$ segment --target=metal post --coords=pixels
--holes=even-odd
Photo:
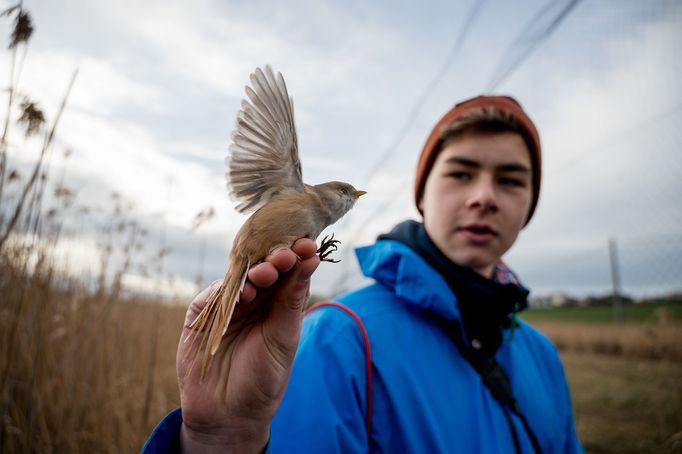
[[[609,248],[611,271],[613,290],[612,300],[613,306],[613,316],[615,321],[623,321],[623,309],[620,288],[620,276],[618,255],[616,239],[610,237],[609,242]]]

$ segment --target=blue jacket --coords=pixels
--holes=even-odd
[[[386,452],[435,453],[445,452],[492,453],[514,452],[513,438],[502,408],[483,383],[479,375],[465,359],[437,318],[458,322],[460,318],[455,297],[442,277],[406,246],[394,240],[382,240],[357,251],[362,273],[375,279],[376,283],[337,299],[361,317],[369,338],[372,362],[372,408],[370,433],[365,427],[368,399],[366,382],[365,349],[361,332],[353,318],[337,308],[322,307],[307,315],[287,391],[272,424],[269,451],[275,453],[343,453]],[[537,437],[543,453],[565,453],[582,452],[574,427],[570,397],[562,365],[554,347],[546,337],[526,323],[521,322],[512,333],[508,330],[495,358],[509,374],[514,397]],[[512,415],[522,452],[533,453],[533,447],[520,419]]]

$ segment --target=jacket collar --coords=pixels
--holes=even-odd
[[[494,351],[500,343],[500,329],[507,327],[515,320],[515,313],[527,307],[528,290],[522,286],[512,271],[501,260],[497,265],[492,279],[486,279],[470,269],[453,264],[432,242],[422,224],[415,221],[406,221],[399,224],[389,233],[380,235],[376,244],[358,251],[358,258],[363,272],[368,276],[393,289],[398,296],[414,303],[426,310],[446,319],[461,319],[470,335],[485,339]]]
[[[395,240],[378,240],[371,246],[359,248],[356,251],[361,270],[365,276],[375,279],[379,283],[393,290],[397,296],[414,304],[427,311],[435,313],[448,320],[461,319],[455,297],[444,278],[436,272],[415,252],[407,246]]]

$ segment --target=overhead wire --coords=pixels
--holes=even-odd
[[[543,27],[538,32],[534,32],[533,27],[536,22],[544,18],[556,7],[557,3],[551,1],[543,6],[533,17],[531,21],[526,25],[508,48],[508,51],[529,38],[531,42],[523,49],[519,58],[514,59],[509,67],[504,70],[504,55],[497,66],[498,70],[493,75],[488,85],[493,90],[518,68],[518,67],[542,41],[546,40],[581,0],[569,0],[556,15],[551,17],[550,23]],[[364,181],[364,187],[378,171],[386,160],[396,149],[403,139],[410,125],[414,121],[426,98],[433,88],[442,78],[461,48],[465,38],[484,2],[476,2],[471,10],[445,63],[419,98],[408,116],[408,120],[398,134],[392,144],[382,154],[379,159],[371,169]],[[360,225],[364,225],[376,214],[376,210]]]
[[[537,22],[543,20],[556,8],[557,3],[553,1],[548,2],[539,10],[505,51],[488,84],[488,92],[493,91],[510,76],[537,47],[544,41],[548,39],[581,0],[570,0],[562,6],[558,13],[550,17],[549,23],[543,26],[538,31],[534,28]],[[389,147],[383,152],[368,173],[364,181],[365,187],[402,141],[409,127],[416,118],[427,97],[433,89],[440,81],[459,52],[470,29],[484,2],[482,1],[474,4],[468,15],[451,51],[443,65],[428,85],[411,110],[404,125],[399,131],[396,137]],[[343,289],[351,274],[349,267],[344,265],[343,270],[332,285],[333,292],[337,293]],[[390,206],[394,199],[390,199],[381,203],[358,225],[362,228],[368,224],[380,211]],[[515,47],[529,41],[528,45],[521,50],[520,54],[507,64],[504,55]],[[352,239],[357,237],[359,232],[356,228],[350,236],[351,242],[344,252],[343,258],[347,259],[355,244]]]
[[[466,38],[476,18],[486,1],[482,0],[480,1],[474,1],[474,5],[469,12],[451,50],[440,68],[426,86],[408,114],[406,120],[396,136],[390,144],[379,156],[372,167],[370,168],[362,182],[362,186],[366,187],[371,180],[385,162],[397,149],[404,139],[407,132],[418,116],[428,96],[440,82],[459,53]]]
[[[475,0],[467,15],[451,49],[442,65],[431,80],[427,84],[408,114],[405,122],[389,145],[379,156],[367,173],[362,183],[362,187],[367,187],[383,165],[398,148],[404,139],[410,127],[415,121],[428,97],[443,78],[458,55],[476,19],[487,0]],[[350,243],[344,252],[343,258],[347,259],[355,244],[353,238],[357,237],[359,229],[367,225],[370,220],[374,218],[379,211],[387,208],[393,202],[392,198],[381,202],[359,226],[359,228],[354,229],[353,234],[349,235]],[[348,266],[344,265],[343,270],[333,284],[334,293],[342,287],[342,283],[347,280],[350,272]],[[347,263],[348,259],[341,262]]]
[[[552,0],[538,11],[507,48],[500,59],[486,88],[486,92],[494,92],[521,64],[541,43],[548,39],[581,0],[569,0],[563,5]],[[551,15],[558,6],[560,11],[552,16],[548,24],[545,18]],[[527,42],[527,44],[518,51],[513,50]]]

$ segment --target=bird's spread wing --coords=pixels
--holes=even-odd
[[[240,202],[235,209],[240,212],[248,212],[257,209],[278,194],[289,192],[303,192],[304,188],[298,151],[293,112],[293,100],[289,97],[283,77],[279,72],[276,77],[271,68],[267,65],[263,71],[258,67],[250,77],[252,87],[246,86],[247,99],[243,100],[227,158],[228,171],[226,175],[231,196]]]

